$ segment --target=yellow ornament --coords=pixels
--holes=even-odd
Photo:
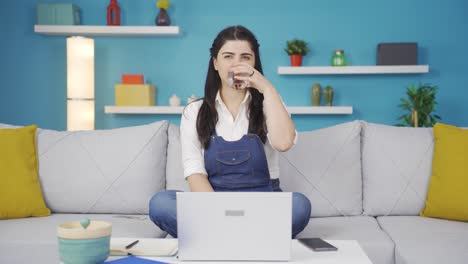
[[[171,3],[167,0],[158,0],[156,4],[158,8],[166,9],[169,8],[170,4]]]

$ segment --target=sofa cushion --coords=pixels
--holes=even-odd
[[[53,212],[62,213],[111,213],[134,214],[149,214],[149,201],[154,194],[165,188],[165,175],[167,140],[167,120],[145,125],[106,130],[84,131],[75,132],[38,129],[37,138],[39,161],[39,177],[41,181],[45,200],[47,205]]]
[[[414,263],[435,264],[443,263],[458,264],[466,264],[468,260],[468,223],[415,216],[382,216],[377,219],[381,227],[391,238],[395,243],[395,256],[396,264],[410,264]]]
[[[438,123],[433,127],[435,144],[431,178],[424,210],[421,213],[421,215],[431,217],[442,218],[451,220],[468,221],[468,195],[467,193],[468,179],[467,175],[468,171],[468,130],[463,130],[457,127]]]
[[[0,212],[0,219],[19,218],[33,216],[48,216],[51,212],[45,205],[38,175],[38,162],[36,146],[36,126],[29,126],[20,128],[6,128],[0,129]]]
[[[151,221],[147,215],[117,215],[89,214],[85,215],[77,214],[52,214],[51,216],[38,218],[31,218],[8,220],[0,220],[0,257],[1,263],[28,263],[34,260],[34,263],[59,263],[56,229],[59,224],[71,221],[78,221],[86,217],[92,220],[97,220],[108,221],[112,223],[112,237],[158,238],[167,235],[162,231]]]
[[[168,130],[168,143],[167,154],[166,177],[166,189],[171,190],[176,190],[189,191],[190,189],[187,181],[185,180],[183,172],[183,167],[181,150],[180,133],[180,127],[169,123]]]
[[[365,215],[418,215],[424,205],[431,172],[433,144],[432,128],[420,128],[398,127],[362,122],[362,162],[363,184],[363,206]]]
[[[61,132],[49,130],[42,130],[39,134],[40,175],[42,180],[47,203],[54,212],[107,213],[148,214],[149,210],[149,201],[154,194],[165,188],[165,174],[167,139],[167,120],[146,125],[106,130],[71,132]]]
[[[362,211],[362,192],[360,152],[360,132],[361,128],[359,120],[313,131],[299,133],[298,142],[289,152],[282,152],[279,159],[281,188],[285,191],[294,191],[303,193],[310,199],[312,206],[312,216],[360,215]]]
[[[349,217],[335,217],[311,218],[307,227],[302,232],[298,234],[297,238],[318,237],[325,239],[336,240],[357,240],[373,264],[394,264],[394,244],[390,238],[380,228],[375,218],[367,216],[351,216]]]

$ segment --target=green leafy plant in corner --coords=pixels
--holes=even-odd
[[[433,114],[434,109],[437,104],[436,99],[436,95],[439,87],[428,84],[421,84],[421,82],[417,88],[413,84],[406,89],[407,98],[400,98],[401,104],[397,105],[403,109],[407,111],[408,113],[402,115],[396,120],[400,120],[400,123],[396,125],[398,126],[431,127],[438,121],[436,120],[441,120],[441,117],[436,114]]]
[[[303,56],[307,54],[310,50],[309,51],[308,43],[303,40],[297,39],[293,39],[288,41],[287,40],[287,44],[285,49],[284,49],[287,54],[290,55],[298,54]]]

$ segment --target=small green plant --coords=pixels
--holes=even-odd
[[[308,43],[303,40],[297,39],[294,39],[287,41],[287,47],[284,49],[287,54],[290,55],[298,54],[299,55],[305,55],[310,51],[308,47]]]
[[[407,99],[403,98],[400,99],[401,103],[397,106],[405,110],[409,112],[402,115],[397,119],[402,121],[396,126],[432,127],[437,121],[437,120],[441,120],[441,117],[436,114],[432,114],[437,103],[435,99],[437,93],[438,87],[427,84],[421,84],[421,82],[417,88],[412,84],[409,88],[408,86],[406,91]]]

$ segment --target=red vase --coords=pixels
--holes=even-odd
[[[293,54],[291,55],[290,56],[290,60],[291,66],[301,66],[302,64],[302,58],[303,56],[299,54]]]
[[[120,24],[120,8],[118,4],[117,5],[117,0],[111,0],[111,1],[107,8],[107,25],[114,26],[119,26]]]

